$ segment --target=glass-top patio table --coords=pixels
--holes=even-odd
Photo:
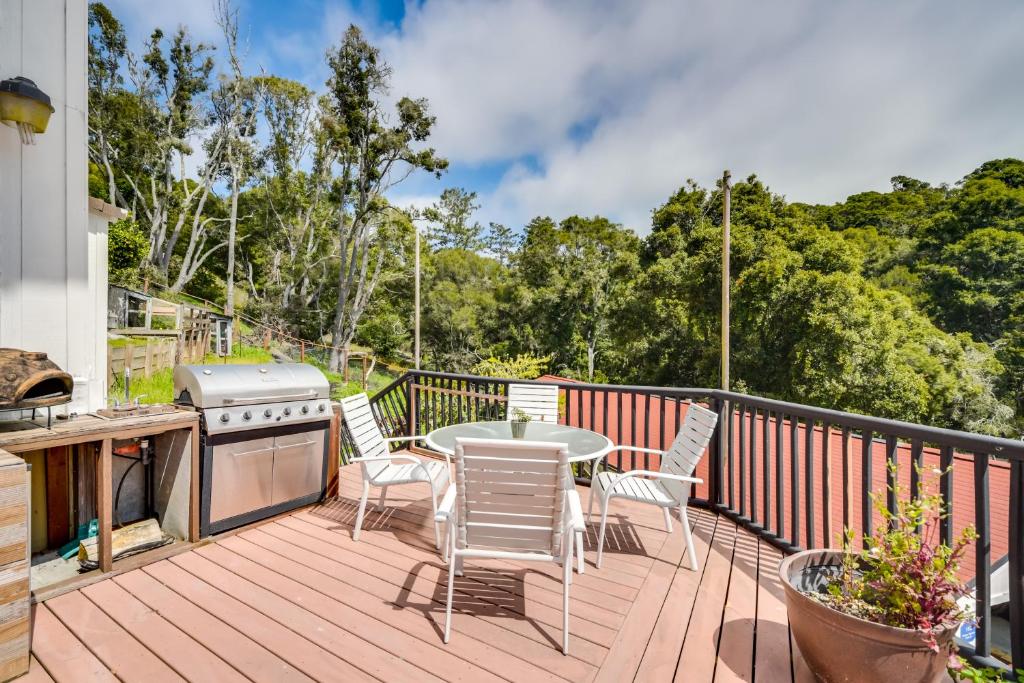
[[[583,462],[596,460],[605,456],[613,449],[613,444],[607,437],[587,429],[557,424],[538,422],[528,422],[523,440],[567,443],[570,462]],[[454,455],[456,438],[477,438],[507,440],[513,440],[510,421],[483,421],[451,425],[433,430],[424,439],[430,448],[448,455]]]

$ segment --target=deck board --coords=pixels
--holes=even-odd
[[[661,609],[637,672],[636,680],[645,681],[669,680],[674,677],[699,584],[707,564],[707,559],[718,518],[713,513],[692,511],[688,515],[693,526],[692,530],[699,568],[695,571],[690,569],[684,558],[682,567],[676,574]]]
[[[679,526],[667,535],[660,510],[626,501],[612,501],[604,566],[595,568],[596,519],[589,525],[585,543],[586,572],[572,581],[570,655],[561,654],[561,588],[559,567],[550,564],[491,560],[467,563],[465,576],[457,579],[451,643],[442,642],[447,571],[435,548],[425,487],[395,487],[382,511],[369,511],[359,543],[351,537],[359,486],[359,469],[341,468],[339,498],[272,521],[36,605],[30,681],[128,680],[249,680],[529,681],[780,680],[805,680],[806,666],[793,656],[782,591],[776,575],[780,553],[726,518],[705,510],[689,510],[700,568],[691,570]]]

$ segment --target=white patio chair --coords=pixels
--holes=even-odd
[[[430,486],[432,509],[436,516],[438,499],[449,482],[449,457],[445,455],[445,462],[417,457],[407,451],[390,452],[388,447],[390,443],[409,442],[422,438],[417,436],[384,438],[374,417],[365,393],[360,393],[340,400],[342,413],[359,457],[349,459],[349,463],[360,462],[363,481],[362,493],[352,539],[358,542],[371,486],[381,488],[377,509],[383,510],[388,487],[408,484],[425,483]],[[440,550],[441,546],[439,526],[434,522],[435,543]]]
[[[561,443],[475,439],[457,439],[455,458],[455,483],[448,488],[435,519],[446,524],[445,560],[449,565],[444,643],[450,639],[454,577],[462,574],[462,563],[464,559],[489,558],[556,562],[562,565],[563,597],[563,653],[569,653],[569,589],[572,579],[573,539],[575,532],[584,530],[581,502],[568,474],[569,470],[567,444]]]
[[[558,423],[558,409],[559,387],[552,385],[528,384],[510,384],[508,387],[507,420],[512,421],[516,408],[527,414],[534,420],[547,423]]]
[[[606,471],[599,473],[593,478],[588,506],[588,523],[591,518],[595,497],[601,505],[601,518],[596,566],[601,566],[609,503],[612,498],[622,498],[663,508],[667,533],[672,531],[670,509],[676,507],[679,511],[690,564],[693,570],[697,570],[697,560],[687,515],[687,503],[691,484],[703,482],[692,476],[714,433],[718,417],[716,413],[695,404],[690,404],[680,431],[669,449],[664,452],[652,449],[629,446],[617,446],[614,450],[627,450],[661,455],[660,471],[633,470],[618,474]]]

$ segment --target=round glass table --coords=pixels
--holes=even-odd
[[[580,462],[591,461],[604,456],[613,449],[613,444],[608,438],[591,430],[563,425],[539,422],[529,422],[526,426],[524,440],[567,443],[570,462]],[[446,426],[433,430],[425,438],[427,445],[434,450],[450,455],[455,454],[455,442],[457,438],[477,438],[507,440],[512,440],[511,423],[507,421],[483,421]]]

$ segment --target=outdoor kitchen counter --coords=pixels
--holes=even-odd
[[[0,422],[0,453],[18,454],[30,451],[82,444],[94,443],[98,444],[98,458],[96,470],[96,488],[97,516],[99,521],[98,542],[100,571],[110,571],[113,563],[111,542],[113,510],[111,483],[113,441],[117,440],[160,435],[179,430],[187,431],[190,444],[188,520],[188,541],[198,541],[199,534],[199,414],[193,410],[177,409],[172,413],[112,418],[106,418],[91,414],[78,416],[70,420],[53,420],[51,427],[47,428],[45,419]]]

